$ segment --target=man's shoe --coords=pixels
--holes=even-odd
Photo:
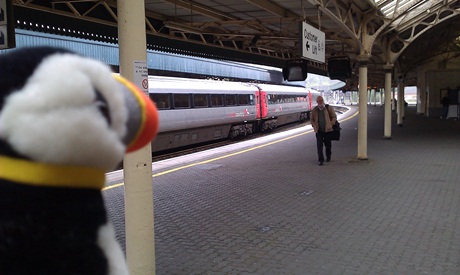
[[[319,161],[319,165],[322,166],[323,165],[323,161]]]
[[[327,158],[326,161],[326,162],[330,162],[331,160],[331,158]]]

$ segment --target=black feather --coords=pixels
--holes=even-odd
[[[0,193],[0,274],[108,274],[107,260],[103,252],[97,244],[99,227],[107,223],[104,204],[101,192],[95,189],[57,188],[49,187],[38,187],[19,184],[0,179],[0,185],[3,189]]]
[[[25,47],[14,50],[6,54],[0,55],[0,111],[3,109],[4,101],[7,96],[16,90],[21,89],[25,84],[27,80],[32,74],[45,57],[58,53],[72,53],[68,50],[63,48],[56,48],[43,46],[41,47]]]

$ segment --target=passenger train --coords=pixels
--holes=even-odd
[[[155,103],[158,109],[160,122],[158,135],[152,143],[152,151],[155,152],[217,140],[249,135],[257,131],[266,131],[282,125],[294,122],[308,120],[310,111],[316,104],[316,99],[320,93],[316,91],[297,86],[249,83],[226,81],[206,80],[168,77],[149,76],[149,96]]]

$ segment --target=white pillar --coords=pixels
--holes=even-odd
[[[380,102],[381,108],[384,104],[385,100],[384,87],[380,89]]]
[[[367,115],[368,105],[367,107],[368,100],[367,77],[367,66],[368,58],[364,58],[360,60],[358,57],[359,63],[359,106],[358,129],[358,154],[357,158],[361,160],[368,160],[367,151]]]
[[[402,80],[400,80],[398,84],[398,88],[397,111],[397,125],[401,127],[403,126],[403,121],[404,113],[403,115],[404,101],[404,94],[403,89],[404,91],[404,86],[402,82]]]
[[[127,262],[130,274],[155,274],[154,224],[153,217],[153,201],[151,145],[150,144],[135,152],[126,155],[124,159],[125,219],[126,252],[127,258]],[[146,64],[147,57],[146,48],[145,15],[145,5],[144,0],[117,0],[118,14],[118,26],[120,58],[120,74],[137,84],[134,79],[135,71],[134,60],[137,64]]]
[[[370,105],[371,103],[372,94],[372,90],[370,89],[368,89],[367,92],[367,104]],[[367,84],[367,81],[366,82]]]
[[[425,108],[426,97],[425,88],[425,71],[422,65],[422,68],[417,71],[417,113],[426,115]]]
[[[392,118],[391,111],[392,113],[391,106],[391,70],[392,66],[390,67],[384,67],[385,71],[385,94],[384,115],[384,138],[387,139],[391,139],[391,116]]]
[[[405,85],[403,81],[401,92],[402,94],[402,118],[404,121],[405,117],[406,108],[405,93]]]
[[[393,98],[392,105],[392,111],[396,111],[396,107],[397,107],[395,103],[396,97],[396,90],[395,86],[392,90],[392,100]]]
[[[378,89],[377,88],[373,89],[374,91],[374,106],[377,106],[377,93]]]

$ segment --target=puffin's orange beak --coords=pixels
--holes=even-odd
[[[136,86],[122,76],[114,74],[114,78],[120,83],[124,92],[125,101],[129,111],[129,118],[127,124],[128,131],[123,140],[127,147],[126,152],[132,152],[138,150],[153,140],[157,133],[159,122],[157,109],[152,101]]]

